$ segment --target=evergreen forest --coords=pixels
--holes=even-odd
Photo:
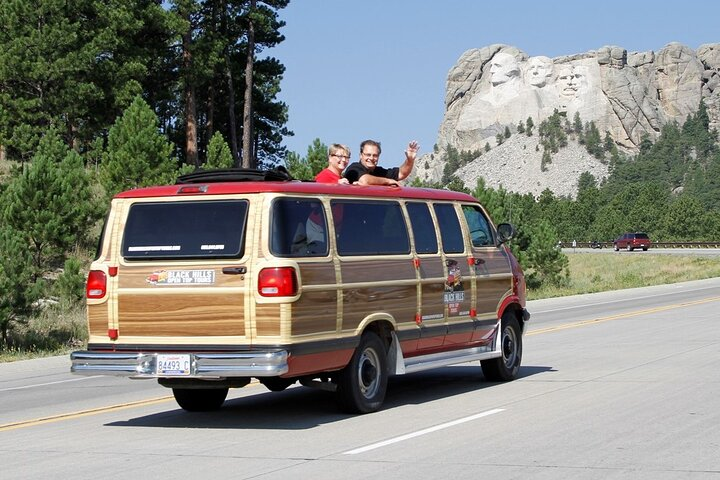
[[[278,60],[262,53],[284,40],[279,13],[290,0],[124,0],[120,2],[99,2],[88,0],[3,0],[0,4],[0,234],[0,350],[61,348],[69,336],[80,342],[84,332],[58,332],[60,320],[69,315],[81,316],[84,293],[84,274],[95,249],[110,197],[121,190],[175,181],[176,176],[203,166],[214,168],[260,168],[280,163],[287,154],[281,140],[292,133],[286,128],[288,106],[277,99],[285,68]],[[29,323],[43,316],[47,321],[43,328],[20,334]]]

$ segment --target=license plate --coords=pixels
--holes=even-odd
[[[185,376],[190,375],[190,354],[159,354],[157,357],[157,365],[156,372],[158,375],[173,376]]]

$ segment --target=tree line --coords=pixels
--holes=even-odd
[[[141,96],[158,116],[159,126],[173,145],[172,155],[179,163],[200,166],[205,160],[210,139],[220,131],[229,144],[236,164],[252,168],[258,163],[276,163],[286,156],[281,139],[292,133],[287,130],[287,106],[277,99],[284,67],[275,57],[257,58],[260,52],[283,41],[278,11],[287,6],[289,0],[127,0],[120,2],[98,2],[91,0],[4,0],[0,4],[0,119],[0,144],[7,160],[23,162],[32,158],[45,131],[54,126],[64,142],[89,161],[99,145],[106,146],[109,128],[137,96]]]
[[[50,308],[58,318],[77,305],[84,295],[84,270],[95,247],[110,197],[122,190],[175,181],[176,176],[201,166],[213,168],[254,167],[276,164],[287,155],[281,141],[287,134],[287,106],[277,99],[285,66],[272,57],[258,58],[258,53],[283,41],[278,13],[289,0],[126,0],[106,3],[88,0],[3,0],[0,4],[0,134],[0,350],[19,346],[11,332]]]

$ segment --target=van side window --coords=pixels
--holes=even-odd
[[[481,210],[477,206],[471,205],[463,205],[462,209],[468,225],[470,236],[473,246],[478,247],[494,245],[494,242],[489,222]]]
[[[413,233],[416,253],[423,254],[438,253],[438,245],[434,225],[427,204],[416,202],[408,202],[406,205]]]
[[[342,210],[342,217],[333,214],[334,227],[337,233],[337,247],[339,255],[349,255],[406,254],[410,252],[409,236],[399,203],[387,201],[368,201],[334,200],[331,203],[333,213]]]
[[[327,224],[323,206],[319,199],[299,198],[278,198],[273,201],[271,208],[270,248],[273,254],[280,257],[308,257],[327,256],[328,252],[327,229]]]
[[[453,204],[442,204],[438,203],[433,205],[439,225],[444,253],[461,253],[465,251],[462,231],[460,225],[460,223]]]

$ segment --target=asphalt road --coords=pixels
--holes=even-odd
[[[332,394],[300,387],[274,394],[255,384],[231,392],[231,398],[218,413],[190,414],[179,409],[163,388],[152,382],[109,377],[77,377],[69,374],[69,359],[58,357],[0,365],[0,477],[4,479],[175,479],[198,478],[267,479],[441,479],[450,478],[697,479],[720,478],[720,373],[720,278],[672,285],[535,301],[528,306],[533,316],[526,337],[521,378],[505,384],[484,382],[477,362],[392,378],[384,410],[374,414],[353,417],[338,412]]]

